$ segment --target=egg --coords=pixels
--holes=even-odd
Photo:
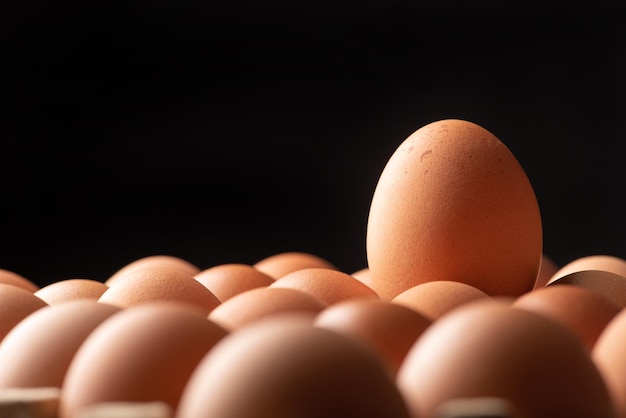
[[[573,260],[563,266],[555,272],[549,280],[548,283],[554,282],[562,277],[575,272],[590,270],[604,271],[614,273],[626,277],[626,260],[620,257],[602,254],[595,254],[581,257]]]
[[[53,282],[41,288],[33,293],[50,305],[76,299],[87,299],[98,300],[100,297],[109,287],[104,283],[94,279],[78,278],[73,278],[69,279],[65,279]]]
[[[169,255],[150,255],[135,260],[125,265],[110,276],[104,283],[110,286],[116,282],[120,277],[132,271],[147,268],[161,267],[174,269],[179,271],[182,273],[192,276],[200,272],[201,270],[198,266],[180,257]]]
[[[504,399],[524,417],[543,418],[565,417],[572,418],[614,418],[615,414],[607,387],[587,352],[573,334],[556,322],[538,314],[495,301],[478,301],[461,306],[433,323],[412,346],[398,372],[396,382],[416,418],[435,418],[440,416],[437,411],[449,401],[456,399],[489,397]]]
[[[314,326],[310,322],[288,316],[280,316],[263,319],[225,337],[203,358],[186,385],[175,418],[209,417],[214,418],[284,418],[307,417],[342,418],[348,417],[371,418],[409,418],[407,407],[394,382],[376,356],[362,345],[340,333]]]
[[[33,292],[20,287],[8,284],[0,284],[0,343],[7,333],[22,320],[32,313],[48,305],[48,304],[33,294]]]
[[[570,330],[579,338],[586,348],[590,351],[605,327],[622,308],[608,298],[589,289],[577,286],[564,284],[557,286],[552,286],[536,289],[519,297],[513,302],[512,306],[517,308],[524,309],[540,314],[557,321]]]
[[[381,298],[392,298],[407,289],[421,283],[440,280],[459,281],[472,285],[490,295],[517,296],[532,289],[539,270],[543,241],[540,211],[533,188],[525,172],[511,151],[493,134],[477,124],[463,120],[450,119],[436,121],[421,127],[402,142],[387,162],[379,178],[372,198],[367,222],[366,245],[368,265]]]
[[[336,331],[353,338],[370,348],[377,354],[386,365],[391,375],[395,375],[410,348],[423,332],[432,322],[429,318],[407,307],[385,301],[365,299],[350,299],[330,306],[318,313],[313,324],[317,326]]]
[[[617,411],[617,416],[621,418],[626,417],[626,310],[622,309],[606,326],[596,342],[591,353],[591,357],[601,374],[608,387],[615,406]]]
[[[100,297],[98,301],[122,307],[127,307],[154,301],[172,301],[186,303],[201,309],[207,313],[220,304],[219,300],[212,292],[191,276],[178,270],[164,267],[153,267],[130,271],[119,277]]]
[[[332,269],[319,267],[317,268],[311,268],[301,269],[287,274],[278,279],[268,287],[273,288],[289,288],[298,290],[316,297],[329,305],[339,301],[354,298],[366,298],[379,299],[378,295],[370,288],[357,279],[346,273]]]
[[[546,286],[549,287],[560,285],[572,285],[585,288],[597,293],[607,298],[622,308],[626,307],[626,277],[620,275],[616,273],[604,270],[582,270],[569,273],[549,281]]]
[[[0,283],[13,285],[24,289],[33,292],[37,291],[40,287],[35,283],[21,275],[10,270],[0,269]]]
[[[420,284],[412,287],[402,292],[391,300],[392,303],[402,305],[418,312],[433,321],[437,320],[441,316],[457,307],[469,302],[485,298],[490,298],[486,293],[468,284],[462,282],[448,281],[435,281]]]
[[[26,317],[8,332],[0,345],[0,389],[39,387],[61,387],[65,373],[74,355],[87,336],[102,322],[120,310],[120,308],[87,299],[79,299],[43,307]]]
[[[222,302],[237,294],[249,289],[268,286],[275,281],[272,277],[247,264],[235,263],[217,265],[206,269],[193,276],[193,277],[207,288]]]
[[[338,269],[335,265],[329,261],[317,255],[305,252],[293,251],[288,251],[271,255],[254,263],[253,266],[260,271],[276,279],[294,271],[305,268],[320,268]]]
[[[311,313],[311,322],[316,314],[325,308],[327,304],[321,300],[311,295],[295,289],[285,288],[275,288],[261,287],[242,292],[225,301],[210,312],[208,318],[222,326],[229,331],[233,331],[266,317],[279,314]]]
[[[197,365],[206,353],[228,333],[224,329],[206,318],[206,314],[201,309],[179,302],[158,301],[130,307],[122,310],[104,322],[89,334],[74,356],[67,370],[62,386],[62,391],[59,403],[59,418],[73,418],[81,409],[108,402],[146,402],[159,401],[165,403],[175,410],[185,385]]]

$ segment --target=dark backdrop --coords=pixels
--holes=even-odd
[[[450,117],[466,118],[485,126],[509,146],[524,167],[536,191],[543,215],[545,252],[561,265],[577,257],[601,252],[626,257],[626,220],[622,199],[626,187],[624,127],[626,72],[624,26],[619,12],[597,2],[590,6],[495,2],[432,1],[428,2],[271,1],[58,1],[28,0],[7,2],[2,8],[1,100],[4,107],[1,130],[0,179],[0,268],[14,271],[43,285],[69,276],[104,279],[126,263],[145,255],[168,254],[182,257],[203,268],[226,262],[252,263],[276,252],[297,250],[318,254],[348,272],[365,267],[365,228],[370,201],[378,176],[390,155],[404,138],[427,122]]]

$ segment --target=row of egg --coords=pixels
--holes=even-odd
[[[160,403],[176,418],[347,417],[458,418],[462,416],[537,417],[626,417],[626,359],[623,355],[625,272],[613,269],[624,261],[606,256],[590,257],[608,262],[609,266],[589,266],[584,259],[561,277],[546,273],[551,263],[543,255],[542,221],[538,202],[528,178],[512,152],[495,135],[477,124],[455,118],[430,123],[414,132],[395,150],[380,176],[369,209],[366,238],[367,268],[349,275],[313,254],[278,254],[251,266],[220,265],[201,271],[183,260],[161,258],[135,261],[95,287],[91,301],[83,299],[53,303],[59,289],[22,290],[19,304],[6,295],[6,311],[29,313],[11,326],[0,344],[0,386],[10,390],[30,385],[28,367],[42,362],[50,368],[31,375],[44,380],[56,374],[57,380],[36,383],[59,389],[59,418],[94,418],[92,407],[138,401]],[[80,324],[72,326],[55,319],[43,319],[43,312],[54,312]],[[75,347],[72,355],[61,353],[66,343]],[[235,279],[232,269],[238,269],[246,279]],[[20,363],[20,354],[36,353]],[[144,409],[135,416],[148,418]]]
[[[626,335],[626,303],[613,296],[626,293],[626,261],[609,255],[580,258],[559,269],[546,257],[534,289],[516,298],[492,297],[470,285],[459,282],[437,281],[417,285],[388,300],[380,297],[369,285],[368,268],[351,274],[341,272],[328,261],[308,253],[282,253],[255,264],[224,264],[201,270],[181,258],[160,255],[142,258],[121,269],[105,282],[87,279],[65,279],[40,288],[13,272],[0,273],[0,313],[4,331],[0,345],[0,392],[23,388],[59,388],[58,406],[51,416],[63,418],[94,417],[98,409],[113,404],[159,404],[161,417],[240,417],[353,416],[366,417],[452,417],[458,401],[479,400],[496,408],[501,417],[609,417],[626,416],[621,393],[626,393],[626,363],[623,351]],[[472,408],[465,401],[462,414]],[[145,408],[134,417],[146,416]]]

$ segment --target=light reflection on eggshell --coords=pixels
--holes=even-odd
[[[103,293],[110,288],[105,284],[95,279],[77,278],[65,279],[54,282],[47,285],[38,290],[34,294],[50,305],[76,299],[87,299],[98,300]]]

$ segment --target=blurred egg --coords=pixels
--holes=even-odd
[[[617,411],[617,416],[621,418],[626,417],[626,310],[622,310],[606,326],[596,342],[593,348],[591,355],[593,361],[603,377],[608,387],[615,406]]]
[[[531,311],[557,321],[575,334],[590,352],[604,328],[620,310],[621,308],[609,299],[584,287],[565,285],[552,286],[536,289],[517,298],[511,306]]]
[[[228,332],[208,319],[203,312],[195,307],[175,302],[153,302],[123,309],[92,331],[79,348],[67,370],[60,399],[60,418],[72,418],[83,408],[106,402],[163,402],[176,409],[185,384],[201,359]]]
[[[208,289],[191,276],[178,270],[167,268],[151,267],[130,271],[121,276],[100,296],[99,301],[122,307],[127,307],[154,301],[172,301],[186,303],[201,309],[207,313],[220,304],[219,299]]]
[[[39,286],[30,280],[17,273],[4,269],[0,269],[0,284],[8,284],[16,286],[29,291],[34,292],[38,290]]]
[[[626,278],[616,273],[603,270],[582,270],[569,273],[549,281],[547,287],[566,284],[573,285],[585,288],[597,293],[607,298],[622,308],[626,307]]]
[[[391,299],[387,299],[380,295],[378,291],[375,289],[376,283],[372,279],[371,271],[367,267],[352,273],[351,276],[355,278],[367,286],[380,296],[378,297],[382,300],[388,301]]]
[[[543,253],[542,257],[539,271],[534,287],[535,289],[544,287],[548,282],[556,273],[559,269],[558,265],[549,257]]]
[[[50,305],[76,299],[89,299],[98,300],[103,293],[108,289],[107,285],[97,280],[81,278],[74,278],[70,279],[65,279],[53,282],[41,288],[33,293]]]
[[[37,310],[18,323],[5,337],[0,345],[0,389],[20,387],[61,387],[65,373],[74,355],[87,336],[103,321],[121,309],[89,299],[80,299],[48,306]]]
[[[338,333],[312,325],[307,321],[282,316],[264,319],[225,337],[204,357],[191,376],[181,398],[176,418],[208,417],[215,418],[283,418],[306,417],[343,418],[349,417],[370,418],[409,418],[407,408],[394,382],[376,356],[362,345]]]
[[[209,314],[208,318],[228,330],[233,331],[258,320],[272,315],[301,312],[311,313],[311,322],[316,314],[328,306],[323,301],[313,296],[295,289],[261,287],[242,292],[230,298],[218,306]]]
[[[549,280],[548,283],[556,281],[562,277],[570,274],[576,272],[588,270],[594,270],[610,272],[622,276],[626,277],[626,260],[615,256],[600,254],[602,255],[591,255],[578,258],[566,264],[556,271]]]
[[[319,267],[321,268],[307,268],[298,270],[287,274],[277,279],[268,287],[273,288],[289,288],[298,290],[316,297],[329,305],[331,305],[339,301],[354,298],[366,298],[379,299],[378,295],[370,288],[355,278],[348,274],[337,270]]]
[[[276,279],[294,271],[306,268],[319,268],[337,269],[335,265],[329,261],[316,255],[304,252],[284,252],[269,256],[253,264],[253,267],[266,274]]]
[[[484,292],[468,284],[462,282],[446,281],[434,281],[432,282],[426,282],[412,287],[402,292],[391,300],[392,303],[398,304],[412,309],[420,313],[433,321],[449,311],[468,302],[490,297]]]
[[[432,321],[426,317],[411,309],[400,305],[380,300],[364,299],[351,299],[334,304],[321,311],[315,318],[315,325],[338,332],[353,338],[371,348],[387,366],[391,375],[395,375],[410,348]]]
[[[275,281],[272,277],[247,264],[232,263],[217,265],[204,270],[193,277],[207,288],[222,302],[243,291],[255,288],[268,286]]]
[[[150,256],[142,257],[124,266],[118,270],[105,281],[104,283],[110,286],[118,280],[122,276],[132,271],[145,268],[170,268],[181,272],[190,276],[193,276],[201,271],[201,269],[192,263],[182,258],[170,255],[152,255]]]
[[[0,283],[0,342],[10,330],[26,317],[37,310],[49,305],[45,302],[34,295],[32,291],[13,285]]]
[[[430,281],[459,281],[473,286],[492,296],[517,296],[532,289],[539,270],[543,242],[541,217],[535,193],[524,170],[509,149],[493,134],[479,125],[467,121],[451,119],[433,122],[417,130],[401,143],[386,164],[376,186],[369,211],[366,241],[368,264],[376,289],[383,299],[390,299],[413,286]]]
[[[588,353],[574,335],[556,322],[532,312],[514,308],[502,303],[477,301],[458,308],[433,323],[421,336],[409,351],[398,373],[396,382],[416,417],[435,418],[437,409],[448,401],[455,399],[488,397],[504,399],[520,412],[522,417],[545,418],[563,417],[574,418],[615,418],[607,388]]]

